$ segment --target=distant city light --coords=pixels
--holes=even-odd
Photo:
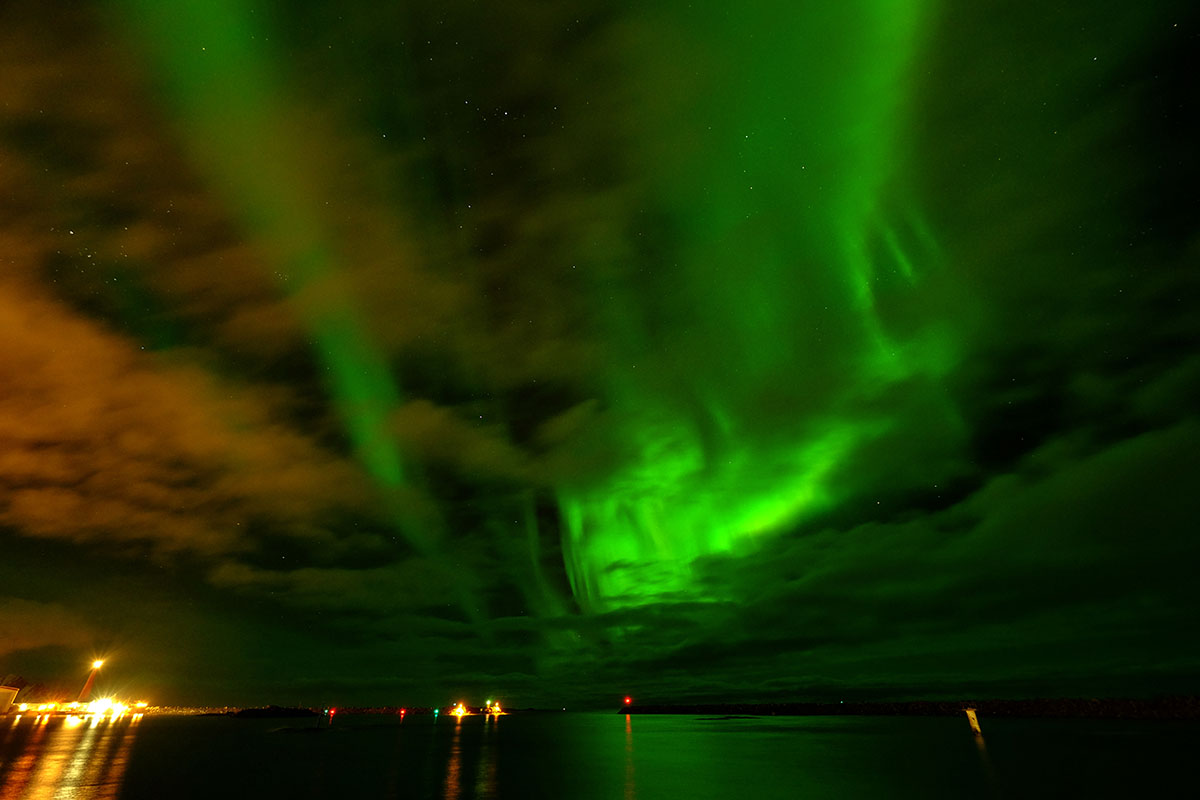
[[[113,706],[113,702],[111,698],[103,698],[91,702],[86,707],[88,712],[93,714],[100,713],[104,713],[110,710]]]

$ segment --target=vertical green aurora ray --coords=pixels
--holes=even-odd
[[[305,131],[302,118],[289,103],[281,81],[271,66],[268,37],[252,17],[252,9],[239,0],[182,0],[170,3],[127,1],[124,14],[160,69],[160,78],[182,123],[189,147],[197,153],[211,181],[235,209],[243,226],[273,255],[280,287],[297,299],[341,417],[361,462],[384,490],[404,537],[422,552],[430,553],[436,543],[428,519],[417,521],[404,508],[400,495],[408,484],[404,463],[389,428],[389,418],[401,399],[384,356],[360,323],[352,301],[338,292],[324,291],[319,303],[305,302],[301,294],[324,289],[323,283],[338,270],[333,240],[322,218],[319,185],[306,149],[319,147]]]
[[[932,324],[902,342],[888,333],[876,305],[880,285],[899,290],[917,284],[935,248],[919,208],[895,208],[889,194],[903,178],[899,168],[904,105],[927,3],[859,0],[843,4],[752,4],[705,18],[677,9],[698,40],[694,51],[670,56],[705,70],[703,96],[679,118],[660,119],[646,135],[666,137],[687,154],[675,169],[651,164],[652,189],[680,233],[677,266],[649,265],[670,277],[655,284],[656,292],[628,295],[604,317],[616,352],[604,388],[624,466],[596,485],[564,487],[559,492],[569,579],[582,608],[600,611],[686,594],[695,600],[690,565],[695,558],[731,553],[829,506],[847,494],[833,477],[852,453],[895,427],[895,419],[855,408],[856,398],[878,394],[894,381],[944,374],[953,357]]]

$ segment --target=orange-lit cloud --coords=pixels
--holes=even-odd
[[[95,630],[77,614],[57,604],[36,602],[19,598],[0,596],[0,657],[20,651],[58,645],[82,649],[86,648],[94,638]]]
[[[30,285],[0,279],[0,336],[8,345],[0,354],[0,380],[7,389],[0,397],[0,482],[6,489],[0,508],[0,521],[29,535],[123,545],[140,544],[159,554],[181,551],[224,553],[254,549],[242,526],[257,515],[267,515],[298,536],[314,535],[309,521],[324,509],[361,504],[367,495],[362,476],[354,464],[331,454],[306,437],[272,419],[269,398],[245,386],[230,385],[193,366],[143,352],[138,345],[72,313]]]

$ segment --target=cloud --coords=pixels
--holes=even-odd
[[[15,597],[0,596],[0,656],[8,656],[21,651],[53,646],[59,646],[83,650],[94,641],[97,631],[74,612],[59,604],[37,602]]]
[[[76,315],[31,286],[6,279],[0,282],[0,334],[9,345],[0,356],[0,377],[7,389],[0,401],[0,481],[6,489],[0,508],[0,522],[28,535],[126,547],[137,544],[159,555],[183,552],[214,554],[253,550],[256,545],[244,527],[257,517],[271,518],[278,529],[299,536],[325,535],[312,530],[312,520],[327,510],[362,505],[370,494],[357,467],[271,419],[271,398],[243,385],[225,384],[204,371],[166,356],[146,354],[136,344]]]
[[[1200,662],[1200,651],[1164,631],[1181,630],[1199,599],[1186,571],[1191,544],[1182,533],[1200,511],[1191,483],[1193,453],[1200,442],[1200,428],[1191,422],[1126,440],[1094,452],[1060,458],[1051,470],[1042,458],[1030,457],[1018,472],[994,477],[979,491],[943,511],[909,520],[883,520],[848,528],[796,532],[740,559],[712,559],[699,563],[701,598],[711,598],[711,605],[658,603],[612,622],[636,633],[621,648],[639,660],[632,672],[666,669],[713,669],[725,675],[741,672],[752,686],[778,669],[825,676],[853,674],[860,683],[931,685],[940,678],[1001,688],[1006,679],[1042,677],[1045,685],[1075,686],[1124,672],[1139,662],[1159,663],[1180,670]]]
[[[210,580],[216,587],[279,594],[281,601],[295,606],[382,620],[385,624],[372,625],[373,635],[385,635],[386,629],[396,622],[396,616],[452,608],[458,601],[453,577],[439,562],[419,558],[377,567],[340,568],[323,568],[304,566],[294,569],[263,570],[232,561],[217,566],[210,574]]]
[[[499,426],[487,426],[464,420],[449,409],[436,406],[426,400],[417,400],[405,404],[398,409],[393,418],[394,429],[405,451],[429,463],[449,465],[471,476],[486,479],[496,479],[525,483],[534,478],[529,457],[510,442],[506,430]]]

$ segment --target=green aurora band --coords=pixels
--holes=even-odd
[[[906,411],[885,408],[888,389],[901,382],[924,382],[926,403],[951,442],[962,427],[937,384],[956,361],[951,337],[938,323],[916,318],[904,299],[939,262],[938,249],[905,169],[906,106],[924,28],[933,12],[928,2],[860,1],[836,4],[753,3],[730,16],[674,8],[694,46],[645,57],[694,61],[711,82],[690,105],[665,104],[640,130],[633,164],[680,241],[649,287],[606,287],[597,311],[608,353],[598,389],[607,421],[593,433],[621,457],[600,479],[559,480],[553,487],[561,514],[564,564],[576,602],[585,613],[601,613],[666,598],[695,596],[694,562],[737,553],[848,498],[842,466],[859,449],[892,433]],[[185,0],[172,4],[127,0],[125,9],[154,58],[192,149],[245,228],[276,257],[283,290],[298,296],[340,269],[337,251],[306,156],[307,140],[261,29],[241,0]],[[437,555],[441,523],[406,509],[403,490],[420,480],[416,466],[401,453],[388,422],[403,398],[384,354],[372,341],[349,298],[327,300],[306,319],[336,404],[359,459],[392,502],[399,529],[420,553]],[[562,607],[540,575],[532,511],[526,522],[536,589],[525,588],[541,614],[558,615]],[[674,145],[687,157],[658,164],[652,156]],[[463,608],[478,621],[479,602],[463,589]]]
[[[912,72],[929,4],[864,1],[841,4],[759,4],[697,22],[704,46],[679,58],[710,61],[711,81],[690,117],[660,120],[654,131],[684,131],[678,149],[692,153],[684,167],[659,171],[655,192],[686,243],[661,292],[638,298],[626,296],[606,315],[619,352],[603,391],[621,424],[615,434],[629,455],[623,466],[602,483],[562,489],[559,494],[567,539],[567,566],[575,596],[585,609],[600,611],[667,599],[697,599],[691,565],[700,557],[733,553],[846,499],[836,472],[846,456],[900,424],[899,413],[861,408],[899,381],[928,381],[940,428],[952,434],[961,427],[935,383],[954,364],[953,348],[944,330],[923,320],[893,334],[880,313],[880,303],[903,304],[905,294],[937,260],[937,248],[918,208],[895,201],[905,195],[902,145]]]
[[[434,553],[438,539],[436,522],[424,514],[418,522],[406,507],[404,489],[412,478],[390,430],[389,420],[401,397],[382,352],[372,342],[351,299],[336,291],[322,295],[320,304],[305,302],[301,294],[327,289],[327,279],[340,269],[334,239],[322,215],[319,181],[306,154],[317,144],[304,134],[304,120],[291,103],[273,64],[268,31],[253,18],[251,7],[239,0],[188,0],[167,4],[130,0],[126,17],[137,22],[137,32],[162,70],[160,79],[183,122],[187,141],[214,186],[236,212],[247,232],[272,255],[279,283],[303,313],[340,414],[362,464],[381,487],[404,537],[423,554]]]

